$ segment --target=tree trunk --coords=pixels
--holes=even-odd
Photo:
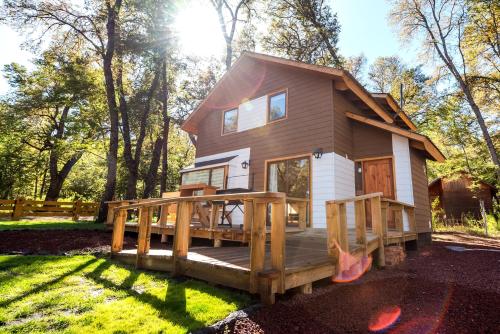
[[[78,152],[73,155],[64,165],[60,172],[57,169],[57,160],[58,162],[57,152],[53,151],[50,158],[50,176],[49,187],[45,197],[45,201],[57,201],[60,195],[60,192],[65,181],[68,175],[71,170],[81,157],[83,155],[83,151]]]
[[[168,166],[168,143],[170,123],[170,118],[168,114],[168,95],[169,97],[167,74],[167,63],[165,57],[162,66],[162,95],[161,93],[162,101],[163,137],[162,156],[162,166],[160,182],[160,195],[167,190]]]
[[[156,186],[156,183],[161,154],[162,149],[163,145],[163,138],[159,137],[155,142],[150,165],[145,181],[145,185],[144,189],[143,198],[150,198],[153,193]]]
[[[115,48],[115,40],[117,37],[115,33],[117,17],[121,6],[121,0],[116,0],[115,5],[111,6],[108,2],[107,19],[106,27],[107,31],[107,46],[106,51],[103,57],[103,69],[105,80],[105,86],[110,124],[109,149],[107,157],[107,172],[105,189],[101,200],[99,212],[97,219],[98,222],[105,222],[107,214],[107,206],[106,201],[111,201],[114,197],[116,185],[118,146],[119,144],[118,129],[119,124],[118,119],[118,110],[115,95],[115,89],[112,68],[112,64]]]

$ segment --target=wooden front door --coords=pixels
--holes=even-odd
[[[395,199],[394,190],[394,183],[392,162],[392,158],[385,158],[383,159],[371,160],[363,162],[364,193],[367,194],[371,193],[382,192],[384,197],[392,199]]]
[[[383,158],[385,159],[370,160],[362,162],[363,188],[365,194],[381,192],[384,198],[395,199],[394,184],[393,167],[391,158]],[[368,204],[366,208],[367,218],[367,225],[371,227],[371,219],[370,208]],[[392,214],[388,213],[388,227],[394,227],[394,221],[392,218]]]

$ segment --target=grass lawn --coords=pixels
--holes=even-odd
[[[91,333],[95,332],[108,333],[183,333],[209,325],[226,316],[231,312],[246,306],[252,302],[248,294],[222,289],[194,280],[176,281],[167,275],[136,270],[108,259],[91,256],[0,256],[0,333]]]
[[[46,230],[50,229],[57,230],[106,230],[106,225],[101,223],[95,223],[91,221],[83,221],[61,220],[26,220],[12,221],[8,220],[4,221],[0,220],[0,231],[17,230],[27,229],[34,230]]]

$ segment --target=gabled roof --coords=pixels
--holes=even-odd
[[[300,62],[272,56],[247,51],[242,54],[232,66],[217,83],[207,96],[189,116],[182,125],[182,129],[188,132],[197,134],[197,124],[208,110],[206,106],[222,83],[229,79],[233,72],[237,71],[240,64],[249,59],[301,69],[307,71],[329,76],[335,79],[336,83],[341,85],[351,91],[383,120],[388,123],[393,123],[394,121],[392,117],[360,83],[346,71],[339,69]]]
[[[346,116],[349,118],[359,122],[379,128],[407,138],[415,141],[422,144],[422,149],[426,151],[433,159],[439,162],[443,162],[445,159],[445,157],[429,138],[423,135],[407,130],[400,128],[400,127],[377,121],[360,115],[349,112],[345,112]]]
[[[398,104],[391,94],[387,93],[372,93],[372,94],[375,98],[384,99],[387,104],[396,114],[411,130],[415,131],[418,129],[415,125],[406,114],[400,108]]]

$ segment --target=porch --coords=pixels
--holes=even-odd
[[[416,239],[413,222],[411,231],[403,232],[402,220],[396,219],[396,227],[401,230],[388,230],[387,225],[387,211],[395,211],[398,218],[400,211],[406,210],[414,223],[413,207],[383,199],[379,193],[326,202],[327,228],[305,228],[304,224],[297,227],[287,227],[287,199],[284,193],[261,192],[253,193],[182,197],[152,200],[119,206],[113,209],[113,229],[112,256],[122,261],[134,264],[141,268],[171,272],[175,275],[183,275],[259,294],[265,303],[274,303],[275,293],[283,293],[288,289],[299,288],[301,292],[311,293],[313,282],[340,274],[339,262],[342,252],[359,261],[373,253],[379,265],[384,266],[384,245]],[[242,227],[223,231],[214,224],[210,227],[199,227],[193,219],[196,206],[209,203],[236,200],[244,202],[243,221]],[[213,239],[215,246],[221,246],[215,241],[219,238],[224,240],[241,241],[240,245],[225,247],[190,247],[190,237]],[[151,233],[173,236],[173,246],[150,249]],[[123,235],[126,228],[138,230],[137,249],[123,249]],[[172,204],[177,206],[175,224],[162,224],[161,217]],[[350,202],[355,206],[355,227],[350,229],[347,222],[346,207]],[[137,224],[126,223],[128,211],[139,210],[140,219]],[[159,209],[158,221],[153,225],[153,211]],[[371,227],[367,227],[367,215],[371,223]],[[365,210],[366,206],[370,208],[368,216]],[[211,214],[218,210],[212,207]],[[265,225],[270,219],[270,227]]]

